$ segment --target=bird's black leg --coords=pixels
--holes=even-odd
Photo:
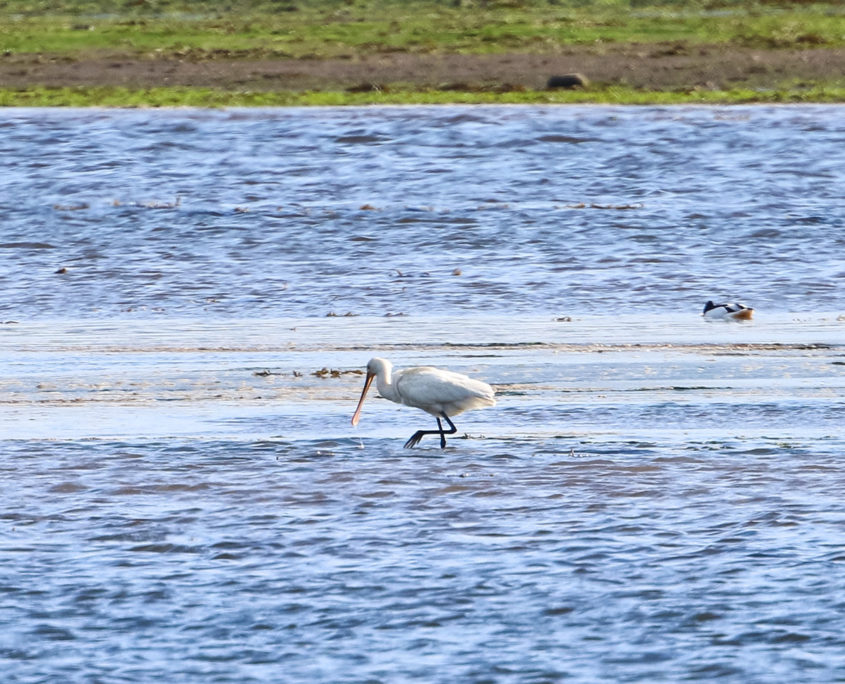
[[[441,444],[441,448],[445,448],[446,444],[445,434],[453,434],[457,431],[455,426],[446,414],[441,412],[441,416],[445,419],[451,430],[444,430],[440,421],[440,417],[436,417],[438,426],[438,430],[419,430],[412,435],[405,444],[403,448],[412,448],[420,442],[423,436],[429,434],[440,435]]]
[[[446,445],[446,441],[445,434],[453,434],[457,432],[456,428],[450,419],[445,413],[446,412],[441,412],[441,415],[446,421],[450,427],[450,430],[446,431],[443,430],[439,417],[437,418],[438,428],[440,429],[441,445],[441,449],[444,449]]]

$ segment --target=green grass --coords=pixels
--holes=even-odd
[[[804,47],[842,48],[845,44],[845,3],[763,0],[470,0],[177,0],[0,0],[0,59],[45,58],[72,61],[94,55],[123,54],[142,58],[167,57],[199,61],[218,58],[349,58],[389,52],[430,53],[558,53],[572,43],[600,51],[609,44],[670,42],[674,46],[717,44],[773,49]],[[580,91],[461,92],[392,87],[389,92],[249,92],[180,87],[141,89],[106,88],[0,89],[0,106],[222,106],[451,103],[628,103],[845,102],[842,79],[831,76],[829,82],[804,85],[786,82],[767,90],[685,90],[651,91],[596,86]]]
[[[0,0],[0,53],[53,53],[73,56],[93,49],[129,53],[205,53],[216,50],[247,56],[265,55],[331,57],[390,51],[487,53],[508,51],[545,52],[559,50],[560,45],[672,41],[691,43],[725,43],[771,47],[845,45],[845,5],[839,2],[775,6],[752,2],[682,2],[678,0],[644,2],[613,0],[601,2],[502,0],[458,6],[444,0],[324,0],[223,2],[219,1],[135,0],[122,3],[99,0],[66,0],[50,3],[39,0]]]
[[[35,88],[24,90],[0,89],[0,106],[125,107],[213,107],[392,105],[457,104],[581,104],[585,103],[608,104],[715,104],[845,102],[845,87],[806,87],[786,85],[776,89],[760,91],[748,89],[651,91],[620,87],[571,91],[466,92],[431,90],[394,90],[387,92],[354,93],[331,91],[309,92],[290,92],[226,91],[203,88],[166,87],[135,90],[123,88]]]

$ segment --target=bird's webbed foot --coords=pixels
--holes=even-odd
[[[446,420],[450,427],[450,430],[444,430],[441,422],[440,417],[436,417],[438,430],[419,430],[411,436],[404,446],[406,448],[412,448],[420,442],[423,436],[428,434],[440,436],[440,445],[441,449],[446,449],[446,434],[453,434],[457,431],[450,418],[444,413],[439,414]]]
[[[422,438],[426,433],[426,431],[420,430],[412,435],[406,442],[404,445],[404,448],[412,448],[416,446],[420,442]]]

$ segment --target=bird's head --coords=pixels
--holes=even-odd
[[[360,419],[361,410],[368,391],[375,377],[389,377],[392,365],[388,360],[377,357],[373,357],[367,365],[365,382],[358,404],[351,421],[353,426],[357,425]]]

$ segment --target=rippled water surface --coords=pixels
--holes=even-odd
[[[0,292],[0,671],[8,682],[653,682],[657,681],[826,682],[845,680],[845,297],[844,110],[820,106],[727,108],[483,107],[174,111],[0,110]],[[367,360],[377,354],[403,366],[425,363],[466,373],[495,385],[498,406],[457,416],[458,432],[443,451],[431,436],[412,451],[401,447],[414,430],[435,427],[429,415],[370,396],[357,429],[350,424]],[[750,322],[705,322],[699,314],[708,298],[739,298],[756,309]]]
[[[653,310],[679,298],[698,309],[703,295],[742,297],[769,309],[794,311],[842,308],[845,241],[845,163],[839,151],[845,139],[842,107],[701,109],[513,108],[419,108],[233,111],[5,111],[0,114],[2,241],[2,309],[19,316],[112,315],[141,308],[169,314],[279,316],[405,313],[429,315],[478,309],[527,312]]]

